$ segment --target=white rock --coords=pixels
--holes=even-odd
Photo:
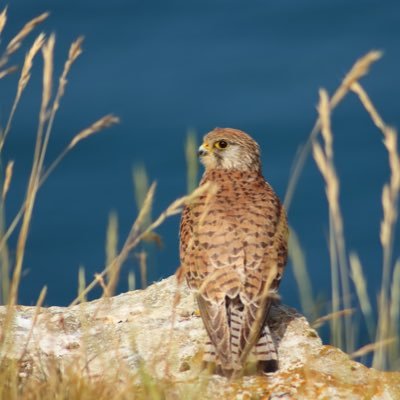
[[[142,365],[155,378],[172,380],[170,399],[182,397],[189,388],[204,387],[204,398],[225,398],[247,399],[251,395],[261,398],[280,399],[400,399],[400,374],[385,373],[370,369],[349,359],[346,354],[331,346],[323,346],[321,340],[305,319],[293,309],[280,305],[272,308],[270,322],[273,334],[278,344],[280,367],[279,372],[257,376],[246,376],[235,382],[216,375],[210,376],[201,371],[202,353],[206,335],[201,318],[195,313],[196,307],[193,297],[185,285],[178,288],[174,276],[149,286],[146,290],[140,290],[98,300],[67,308],[58,307],[42,308],[34,325],[35,307],[16,307],[12,330],[7,334],[2,356],[19,360],[23,354],[21,375],[44,379],[50,367],[56,365],[61,372],[72,367],[83,375],[90,375],[92,379],[98,377],[122,380],[132,378]],[[6,307],[0,307],[0,320],[4,318],[7,311]],[[128,375],[119,371],[129,371]]]

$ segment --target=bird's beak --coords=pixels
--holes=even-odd
[[[208,143],[204,143],[199,147],[198,152],[198,156],[201,157],[205,156],[210,153],[210,145],[209,147]]]

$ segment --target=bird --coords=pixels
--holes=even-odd
[[[205,365],[214,365],[217,373],[229,377],[243,373],[251,355],[257,364],[257,369],[262,373],[274,372],[279,369],[277,349],[268,324],[268,316],[271,305],[278,296],[277,292],[287,260],[288,246],[288,229],[286,213],[277,195],[262,175],[259,145],[251,136],[241,130],[230,128],[216,128],[204,136],[198,155],[205,168],[199,187],[207,184],[210,188],[185,206],[182,212],[180,228],[180,275],[194,292],[200,314],[209,338],[205,346],[203,361]]]

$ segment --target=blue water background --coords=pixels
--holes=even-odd
[[[78,132],[106,113],[113,112],[122,118],[120,125],[83,142],[63,161],[39,192],[27,246],[19,301],[24,304],[34,304],[42,287],[48,285],[46,305],[67,305],[77,294],[78,268],[84,264],[88,281],[103,268],[105,257],[105,235],[109,211],[118,212],[121,246],[137,213],[132,186],[132,167],[141,163],[146,166],[150,179],[158,182],[153,214],[158,215],[172,201],[186,192],[185,140],[188,129],[194,129],[199,137],[216,126],[239,128],[251,134],[261,144],[264,175],[283,199],[296,152],[305,141],[315,121],[319,87],[325,87],[331,93],[357,58],[372,49],[384,50],[384,58],[375,65],[363,84],[388,123],[400,127],[400,3],[396,1],[226,1],[222,0],[182,1],[149,0],[145,1],[99,0],[74,1],[14,0],[9,3],[9,19],[2,40],[2,48],[27,20],[44,11],[52,14],[39,30],[56,33],[55,74],[60,73],[71,42],[79,35],[85,35],[84,52],[72,68],[66,93],[55,122],[46,164],[50,163]],[[366,273],[371,300],[375,299],[380,282],[382,253],[379,242],[382,186],[388,178],[388,164],[381,133],[376,129],[354,95],[349,95],[333,115],[335,159],[341,182],[341,199],[348,248],[359,252]],[[330,297],[330,273],[327,246],[327,207],[322,179],[311,157],[302,175],[289,214],[289,221],[297,232],[304,248],[315,292],[327,301]],[[17,111],[10,136],[4,151],[3,163],[15,159],[15,169],[7,205],[7,218],[9,223],[21,205],[31,165],[40,104],[42,62],[39,57],[35,62],[32,79]],[[157,230],[165,244],[150,257],[149,282],[172,275],[179,265],[178,250],[179,217],[172,217]],[[18,75],[1,80],[0,116],[3,126],[9,113]],[[282,301],[296,307],[300,305],[290,263],[281,286]],[[119,291],[127,291],[127,271],[137,269],[137,263],[132,256],[123,268]],[[397,234],[395,256],[399,257],[399,238]],[[16,238],[14,234],[10,243],[14,255]],[[90,298],[96,297],[100,292],[93,291]]]

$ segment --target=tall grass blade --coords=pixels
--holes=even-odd
[[[333,241],[330,245],[330,250],[335,253],[335,261],[337,257],[339,267],[340,287],[344,309],[351,309],[350,292],[349,272],[343,228],[343,220],[339,202],[339,181],[334,164],[332,143],[333,145],[333,135],[331,131],[330,118],[330,102],[326,91],[320,89],[320,101],[318,106],[319,118],[321,122],[321,129],[324,146],[324,151],[317,142],[313,142],[313,152],[316,163],[325,181],[326,187],[326,195],[328,200],[329,210],[329,220],[332,227],[332,232],[330,229],[330,239],[331,241],[333,232]],[[344,321],[345,348],[348,352],[353,350],[354,333],[351,327],[351,321],[349,316],[345,316]],[[337,268],[334,264],[330,268]],[[338,295],[333,293],[333,297]],[[336,270],[333,275],[336,275]]]
[[[131,291],[135,290],[136,288],[136,282],[135,275],[133,271],[129,271],[128,276],[128,290]]]
[[[376,340],[377,343],[383,343],[391,334],[391,327],[390,314],[386,311],[391,307],[390,300],[390,282],[393,277],[392,257],[396,223],[398,218],[398,207],[400,187],[400,156],[398,150],[398,145],[397,132],[385,123],[362,86],[357,82],[351,83],[351,90],[358,95],[359,100],[370,116],[373,122],[381,132],[384,138],[383,142],[388,154],[391,175],[388,183],[383,186],[382,197],[383,219],[381,223],[380,238],[383,251],[383,266],[381,287],[379,295],[378,306],[378,320]],[[389,367],[389,359],[391,355],[385,346],[378,346],[374,353],[373,364],[374,368],[385,369]]]
[[[33,61],[36,55],[43,45],[45,40],[45,35],[42,33],[37,37],[32,46],[26,55],[18,83],[16,95],[8,118],[7,123],[1,138],[0,143],[0,152],[2,151],[6,138],[11,128],[12,121],[14,116],[22,94],[28,83],[30,79],[31,75],[31,70],[33,65]]]
[[[198,145],[197,141],[196,134],[193,130],[189,130],[187,134],[185,148],[185,153],[187,169],[187,190],[189,194],[197,187],[198,183],[198,161],[197,157]]]
[[[366,324],[370,338],[372,339],[375,334],[374,321],[371,303],[370,302],[367,289],[367,285],[360,260],[357,254],[353,253],[350,253],[350,259],[351,277],[353,281],[355,286],[358,299]]]
[[[311,281],[307,269],[305,255],[302,249],[297,235],[293,228],[290,228],[289,243],[289,256],[291,260],[293,268],[293,271],[299,293],[300,302],[302,311],[308,318],[312,320],[316,318],[316,310]]]
[[[106,242],[106,261],[107,265],[110,265],[117,255],[118,251],[118,218],[116,213],[112,212],[109,216],[107,231]],[[107,282],[108,292],[111,297],[114,294],[118,283],[119,277],[120,272],[118,264],[115,264],[114,267],[109,270],[107,274]]]
[[[147,194],[149,189],[149,181],[148,177],[147,172],[143,164],[140,164],[134,167],[132,175],[133,179],[134,191],[136,205],[138,210],[142,209]],[[142,222],[145,225],[149,225],[151,221],[151,210],[149,210],[146,215],[146,220]]]
[[[85,268],[82,266],[80,266],[78,270],[78,294],[79,302],[82,303],[87,301],[87,297],[83,294],[84,288],[85,290],[86,285]]]

